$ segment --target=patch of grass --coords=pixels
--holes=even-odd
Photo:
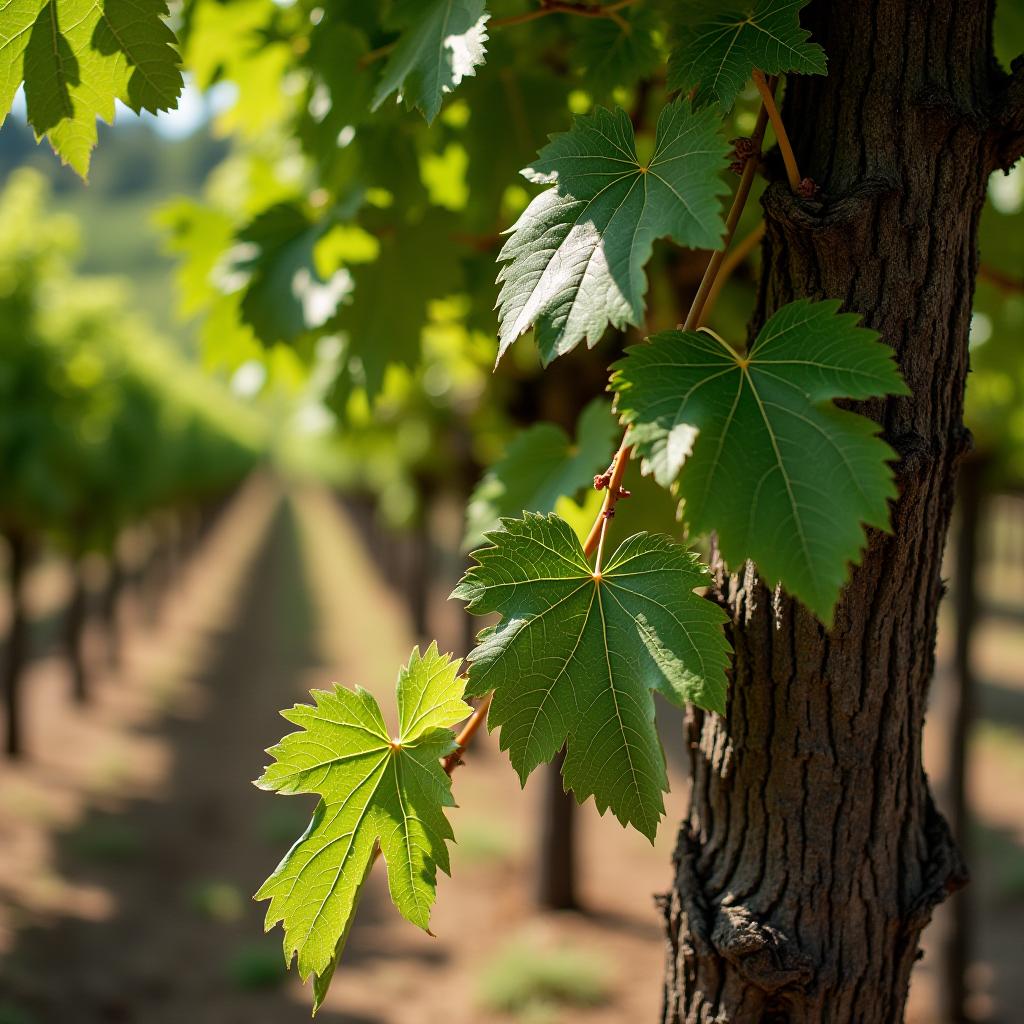
[[[0,1002],[0,1024],[34,1024],[35,1019],[33,1016],[11,1001],[3,998]]]
[[[481,973],[478,994],[480,1002],[489,1009],[514,1014],[531,1021],[538,1022],[552,1019],[558,1005],[593,1006],[602,1003],[607,997],[606,983],[607,971],[605,964],[591,953],[567,946],[547,947],[518,939],[511,943]]]
[[[194,912],[210,919],[225,923],[236,921],[242,916],[245,903],[244,898],[238,887],[229,883],[212,881],[197,885],[189,892],[189,904]]]
[[[119,819],[96,818],[86,822],[69,836],[69,844],[71,851],[78,856],[88,860],[115,862],[122,862],[134,859],[139,856],[142,850],[142,841],[137,829],[129,823]]]
[[[518,847],[517,835],[505,822],[494,819],[470,818],[459,825],[453,855],[463,863],[477,863],[507,860],[515,853]]]
[[[287,979],[287,969],[279,942],[264,942],[262,943],[245,943],[236,948],[230,962],[228,971],[231,982],[237,988],[244,990],[268,989],[278,986]]]

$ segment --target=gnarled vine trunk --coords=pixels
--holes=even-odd
[[[822,188],[814,201],[795,198],[784,181],[770,185],[763,199],[768,229],[754,330],[778,307],[799,297],[838,298],[892,345],[914,397],[861,403],[900,456],[891,536],[872,531],[862,565],[854,570],[830,632],[796,601],[765,589],[754,568],[717,566],[717,598],[731,615],[730,635],[736,651],[726,718],[692,711],[688,719],[692,776],[691,807],[679,831],[674,887],[664,903],[669,932],[664,1022],[897,1022],[901,1018],[920,933],[936,904],[967,880],[962,860],[931,798],[921,762],[921,732],[933,662],[941,560],[953,499],[957,464],[970,442],[961,419],[979,221],[988,174],[1019,154],[1018,73],[1008,79],[991,60],[991,3],[971,0],[816,0],[801,19],[830,57],[828,78],[789,78],[783,112],[801,170]]]

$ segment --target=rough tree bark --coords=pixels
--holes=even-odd
[[[763,197],[767,229],[754,332],[777,307],[799,297],[839,298],[892,346],[914,396],[861,404],[900,456],[891,536],[872,531],[865,556],[844,592],[831,632],[786,594],[768,592],[752,566],[726,567],[716,560],[717,598],[730,614],[735,657],[726,718],[692,711],[688,717],[692,779],[690,808],[678,835],[675,884],[664,901],[668,932],[664,1022],[895,1022],[901,1020],[920,933],[936,904],[967,881],[962,858],[931,798],[921,762],[921,731],[933,661],[942,554],[953,501],[957,463],[971,443],[961,419],[973,282],[977,268],[976,235],[988,174],[1020,155],[1019,72],[1005,76],[991,59],[991,2],[974,0],[815,0],[802,19],[829,55],[829,77],[790,77],[783,112],[801,169],[822,187],[816,200],[799,200],[782,181],[771,184]]]

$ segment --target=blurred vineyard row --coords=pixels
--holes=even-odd
[[[146,537],[142,560],[154,558],[160,548],[193,531],[262,458],[268,441],[262,416],[231,398],[227,390],[190,363],[144,319],[129,311],[124,283],[118,279],[77,275],[73,266],[80,239],[77,222],[68,215],[49,212],[46,182],[38,173],[23,168],[10,174],[0,199],[0,529],[8,544],[11,611],[3,668],[6,752],[17,756],[22,748],[19,707],[20,681],[29,652],[28,624],[22,592],[29,567],[45,551],[59,551],[73,564],[75,582],[66,616],[65,643],[73,666],[74,698],[85,701],[88,689],[80,649],[87,600],[85,561],[100,559],[106,564],[104,607],[113,610],[127,561],[123,548],[130,529]]]

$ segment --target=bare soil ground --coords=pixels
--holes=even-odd
[[[321,490],[296,488],[285,502],[271,481],[257,478],[241,495],[170,593],[157,628],[149,628],[126,606],[128,649],[123,670],[101,680],[93,705],[83,712],[69,705],[63,666],[54,656],[35,663],[29,683],[29,762],[0,769],[0,1024],[279,1024],[308,1019],[309,995],[294,976],[281,977],[279,931],[262,937],[262,908],[249,900],[313,809],[308,799],[272,797],[248,785],[269,758],[261,752],[289,728],[276,712],[333,681],[365,685],[390,709],[396,671],[415,642],[401,597],[384,585],[339,505]],[[667,821],[655,846],[586,806],[579,811],[582,913],[538,913],[532,893],[539,787],[532,781],[524,792],[492,736],[475,745],[454,780],[456,798],[453,879],[441,878],[431,938],[404,922],[389,904],[383,870],[375,870],[322,1018],[342,1024],[489,1024],[510,1018],[486,1007],[480,986],[511,944],[548,958],[575,949],[596,967],[604,998],[597,1006],[528,1009],[525,1020],[565,1022],[638,1022],[658,1019],[663,946],[652,894],[667,888],[674,821],[680,815],[685,782],[677,756],[679,719],[663,718],[672,779]],[[979,729],[972,766],[972,792],[980,826],[975,869],[978,924],[977,1016],[1010,1024],[1024,1020],[1024,884],[1012,874],[1024,861],[1024,718],[1013,720],[1016,694],[1024,701],[1024,660],[1013,654],[1016,633],[986,641],[986,677],[999,685],[1000,723]],[[917,971],[909,1016],[916,1024],[935,1021],[934,956],[930,950]],[[433,609],[442,641],[457,648],[461,625],[440,604],[448,581],[440,580]],[[941,778],[941,679],[929,732],[929,771]]]

